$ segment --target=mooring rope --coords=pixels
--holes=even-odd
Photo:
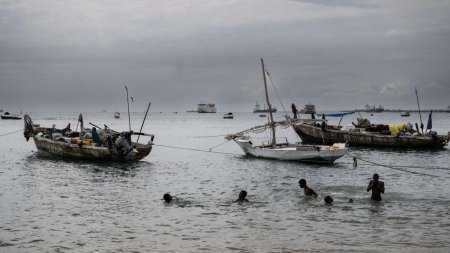
[[[209,138],[220,137],[224,137],[227,135],[213,135],[211,136],[191,136],[194,138]]]
[[[347,152],[347,155],[354,158],[358,159],[367,163],[384,167],[391,169],[400,171],[415,174],[421,175],[425,176],[438,177],[440,176],[434,175],[423,173],[412,171],[401,169],[396,166],[394,166],[386,165],[374,162],[368,160],[362,159],[359,157],[353,155]]]
[[[226,141],[215,146],[209,149],[210,152],[211,150],[220,146],[230,141],[231,139],[230,140],[226,140]]]
[[[153,144],[153,146],[157,146],[161,147],[177,149],[184,150],[194,151],[201,152],[209,153],[222,154],[226,155],[241,156],[241,154],[239,154],[224,152],[212,151],[211,149],[209,150],[198,149],[192,148],[181,147],[165,145],[157,144]],[[220,144],[221,145],[225,143]]]
[[[16,131],[15,131],[3,134],[0,135],[0,137],[1,137],[12,134],[23,131],[23,129],[21,129]]]

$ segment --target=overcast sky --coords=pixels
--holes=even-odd
[[[319,0],[122,0],[0,0],[0,109],[11,111],[126,111],[125,84],[136,101],[132,105],[133,111],[145,111],[148,101],[152,102],[151,111],[184,111],[193,109],[202,101],[215,103],[219,111],[251,111],[256,101],[262,104],[264,99],[260,57],[264,58],[274,84],[286,106],[295,101],[300,106],[309,102],[314,103],[318,110],[337,110],[361,108],[366,104],[382,104],[386,108],[417,108],[414,87],[418,89],[422,108],[446,108],[450,103],[450,1],[387,0],[383,1]],[[273,101],[279,108],[280,104],[272,92]]]

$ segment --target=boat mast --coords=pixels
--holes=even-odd
[[[127,86],[125,86],[126,91],[127,95],[127,99],[128,113],[129,127],[130,132],[131,130],[130,115],[129,104],[129,98]]]
[[[421,125],[420,125],[422,132],[423,135],[423,130],[424,126],[422,121],[421,112],[419,101],[418,96],[417,88],[415,86],[415,92],[418,106],[420,119]]]
[[[269,124],[272,130],[272,136],[273,138],[271,142],[271,146],[273,147],[276,145],[276,141],[275,130],[272,112],[272,108],[269,99],[267,85],[266,76],[266,72],[263,59],[261,58],[262,67],[264,84],[265,90],[266,100],[268,107],[269,113],[269,117],[270,121]]]

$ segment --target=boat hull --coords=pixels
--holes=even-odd
[[[23,118],[19,116],[5,115],[1,115],[1,119],[17,120],[21,120]]]
[[[324,131],[319,127],[308,124],[302,123],[295,123],[294,128],[296,132],[300,137],[304,143],[329,144],[340,142],[348,143],[351,146],[389,147],[414,148],[441,148],[448,144],[448,138],[442,135],[432,136],[399,136],[384,135],[365,132],[366,133],[327,129]]]
[[[72,144],[59,141],[56,141],[38,136],[33,136],[36,147],[39,151],[64,158],[81,159],[89,160],[108,161],[137,161],[142,159],[150,153],[152,149],[152,143],[150,142],[147,144],[133,143],[136,147],[136,152],[134,152],[128,156],[120,158],[112,152],[106,147],[100,147],[88,145],[84,145]]]
[[[259,158],[281,160],[289,161],[310,162],[328,163],[332,163],[339,158],[345,155],[347,149],[329,150],[323,150],[319,147],[302,147],[302,150],[299,150],[294,147],[279,148],[273,149],[272,148],[256,147],[253,146],[250,141],[236,138],[234,140],[240,147],[244,152],[247,155]]]

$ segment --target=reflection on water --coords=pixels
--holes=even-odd
[[[0,154],[0,252],[200,252],[334,252],[338,251],[377,252],[448,252],[450,191],[449,185],[450,171],[449,149],[431,151],[362,149],[351,147],[351,153],[365,160],[395,166],[411,171],[438,176],[434,177],[408,173],[360,161],[354,169],[352,157],[346,156],[333,165],[322,165],[262,160],[246,157],[166,148],[155,146],[150,155],[139,163],[101,163],[62,159],[37,153],[32,141],[28,142],[18,133],[3,137]],[[224,121],[220,115],[178,114],[151,114],[144,131],[156,134],[156,144],[207,150],[224,141],[223,137],[193,138],[200,136],[212,136],[235,132],[262,123],[262,119],[250,113],[235,113],[235,120]],[[55,123],[60,126],[76,121],[78,114],[49,114],[31,115],[32,119],[43,126]],[[381,202],[373,202],[365,189],[374,172],[385,182],[386,191]],[[114,129],[128,129],[128,119],[115,120],[107,113],[90,113],[83,115],[86,120],[104,122]],[[299,178],[307,178],[308,185],[320,194],[318,198],[305,197],[298,185]],[[233,142],[218,147],[215,151],[238,154],[243,154]],[[21,128],[23,123],[0,122],[1,132],[11,132]],[[248,192],[249,203],[235,203],[241,189]],[[132,126],[139,127],[143,114],[132,114]],[[383,113],[378,120],[398,120],[396,114]],[[165,204],[162,195],[169,192],[174,198],[173,204]],[[442,124],[450,125],[449,115],[437,114]],[[334,198],[333,205],[325,205],[323,199],[327,194]]]

